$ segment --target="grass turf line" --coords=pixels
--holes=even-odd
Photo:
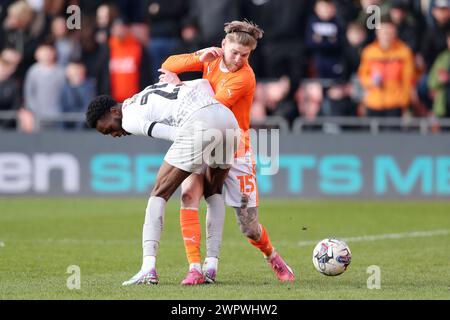
[[[121,283],[136,273],[141,265],[141,235],[146,199],[91,199],[75,198],[61,199],[1,198],[0,206],[0,299],[226,299],[450,299],[449,235],[414,238],[386,239],[375,241],[348,243],[354,256],[347,272],[337,277],[327,277],[320,274],[313,268],[311,257],[313,246],[298,246],[301,241],[318,240],[330,236],[347,237],[450,229],[450,202],[355,202],[262,201],[260,209],[260,221],[266,226],[273,244],[295,271],[298,280],[292,284],[283,284],[278,282],[260,254],[241,235],[232,211],[228,208],[217,284],[211,286],[183,287],[179,284],[188,271],[179,226],[178,201],[170,201],[166,211],[165,228],[162,236],[157,267],[161,283],[156,286],[121,287]],[[367,285],[367,266],[378,265],[381,269],[381,290],[368,290]],[[68,277],[67,268],[75,264],[81,268],[81,290],[69,290],[66,285]],[[205,214],[203,209],[200,215],[204,231]],[[203,232],[202,245],[204,255],[205,236]]]

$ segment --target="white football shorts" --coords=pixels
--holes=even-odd
[[[223,190],[223,194],[226,205],[232,207],[240,207],[245,206],[249,208],[258,207],[258,192],[256,168],[256,162],[251,151],[247,151],[245,155],[234,159],[230,169],[229,173],[224,182]],[[200,173],[204,175],[208,167],[204,165]]]
[[[167,163],[184,171],[195,173],[202,173],[204,164],[214,168],[220,167],[224,169],[231,167],[239,138],[239,127],[234,115],[228,108],[220,104],[213,104],[200,109],[196,111],[178,128],[176,137],[172,145],[168,150],[164,159]]]
[[[223,192],[225,203],[231,207],[240,207],[245,206],[250,208],[258,206],[258,192],[256,172],[256,163],[251,151],[247,151],[246,155],[234,159],[234,162],[224,183]]]

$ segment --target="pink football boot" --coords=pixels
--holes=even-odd
[[[204,284],[205,282],[205,278],[201,272],[194,268],[190,270],[185,278],[181,283],[181,285],[197,285]]]
[[[282,282],[291,282],[295,281],[295,277],[293,271],[285,262],[277,252],[274,252],[271,257],[267,259],[268,262],[271,267],[275,273],[278,279]]]

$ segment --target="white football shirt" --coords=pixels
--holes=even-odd
[[[180,127],[196,111],[207,106],[219,103],[212,97],[213,91],[209,83],[205,78],[200,80],[190,81],[180,85],[176,85],[165,83],[159,83],[149,86],[141,92],[124,101],[122,108],[122,128],[126,131],[134,135],[142,135],[147,136],[151,124],[155,122],[164,124],[175,127]]]

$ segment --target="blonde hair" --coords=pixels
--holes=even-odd
[[[8,11],[8,15],[17,17],[21,22],[21,23],[25,25],[29,24],[32,20],[34,16],[34,13],[32,8],[26,1],[22,0],[20,1],[15,2],[9,6]]]
[[[258,39],[262,39],[264,31],[260,27],[254,23],[250,21],[245,20],[243,21],[234,21],[226,23],[224,30],[226,33],[226,39],[244,46],[251,47],[253,51],[256,48]]]

